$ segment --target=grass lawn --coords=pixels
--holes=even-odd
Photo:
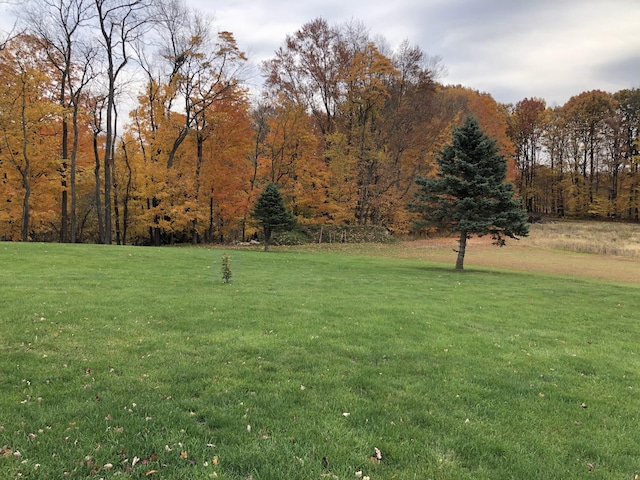
[[[72,479],[127,478],[190,479],[413,479],[632,479],[640,470],[640,287],[636,284],[474,267],[456,273],[451,263],[308,249],[276,249],[272,252],[194,248],[148,248],[77,245],[0,243],[0,478]],[[221,282],[221,257],[225,251],[231,256],[232,283]]]

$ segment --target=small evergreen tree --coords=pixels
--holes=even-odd
[[[452,142],[441,151],[438,160],[440,171],[435,179],[420,178],[416,179],[420,189],[416,195],[418,201],[410,205],[411,210],[422,214],[422,225],[435,225],[448,228],[453,232],[459,233],[459,245],[456,269],[463,269],[467,240],[473,234],[480,236],[491,235],[496,245],[504,246],[506,237],[517,239],[521,236],[528,236],[527,216],[519,201],[515,198],[513,184],[505,182],[507,167],[504,157],[499,154],[495,141],[487,136],[480,128],[476,120],[469,115],[462,127],[454,128]]]
[[[222,256],[222,264],[221,270],[223,283],[230,283],[232,275],[231,266],[231,260],[228,254],[224,253]]]
[[[257,200],[252,212],[252,216],[263,230],[264,238],[264,251],[268,251],[269,242],[274,231],[278,230],[285,231],[290,230],[296,225],[296,219],[286,208],[282,197],[276,184],[271,181],[264,189]]]

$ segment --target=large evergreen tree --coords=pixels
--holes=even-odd
[[[487,136],[480,128],[476,120],[469,115],[462,127],[454,128],[452,142],[441,151],[438,160],[440,171],[435,179],[421,178],[416,179],[420,189],[416,195],[417,201],[409,206],[413,211],[421,213],[423,224],[437,225],[459,233],[459,245],[456,269],[463,269],[467,240],[473,233],[479,236],[491,235],[496,245],[503,246],[507,237],[516,239],[520,236],[528,236],[527,216],[518,199],[514,198],[513,184],[505,182],[507,167],[506,161],[498,152],[495,141]]]
[[[295,225],[296,221],[295,217],[286,209],[283,199],[276,184],[270,181],[266,186],[257,200],[252,212],[252,216],[263,230],[264,238],[264,250],[268,251],[269,242],[273,232],[276,230],[289,230]]]

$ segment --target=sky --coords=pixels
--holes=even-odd
[[[312,20],[321,17],[331,25],[354,21],[364,24],[372,38],[383,37],[393,49],[405,39],[431,56],[439,56],[447,74],[439,79],[444,84],[460,84],[492,95],[498,102],[514,104],[523,99],[535,97],[544,99],[549,106],[562,105],[571,97],[586,91],[597,89],[612,92],[627,88],[640,88],[640,0],[185,0],[189,7],[211,17],[215,28],[232,32],[238,44],[254,66],[271,57],[290,35]],[[5,2],[15,3],[20,0],[0,0],[0,26],[6,27],[11,16]],[[254,67],[249,82],[252,88],[259,88],[261,79]]]
[[[218,29],[232,32],[239,46],[255,64],[271,57],[284,42],[287,34],[292,34],[305,24],[319,17],[334,25],[354,20],[364,23],[372,37],[383,36],[393,49],[404,40],[421,47],[428,55],[441,57],[447,74],[439,80],[445,84],[460,84],[492,95],[498,102],[514,104],[525,98],[543,98],[549,106],[562,105],[572,96],[595,88],[613,93],[624,88],[640,88],[640,0],[259,0],[187,0],[188,6],[213,17],[214,24]]]

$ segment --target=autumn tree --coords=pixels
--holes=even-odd
[[[551,109],[547,109],[546,118],[546,128],[543,136],[541,140],[544,150],[544,157],[546,161],[545,167],[549,169],[549,182],[547,183],[546,194],[547,202],[538,205],[539,211],[550,213],[553,215],[564,216],[566,196],[568,192],[567,183],[568,176],[567,173],[568,142],[569,138],[566,127],[566,119],[563,113],[563,108],[558,106]]]
[[[270,181],[266,186],[258,198],[252,212],[252,216],[258,225],[262,230],[264,238],[264,252],[268,251],[269,243],[273,233],[276,231],[286,231],[291,229],[296,223],[296,219],[286,208],[282,197],[276,184]]]
[[[81,99],[84,90],[93,77],[92,68],[96,50],[86,38],[82,38],[84,28],[89,21],[91,4],[88,0],[31,0],[21,13],[28,28],[34,32],[34,36],[57,74],[58,100],[60,107],[66,111],[61,120],[60,174],[62,187],[60,241],[65,242],[69,240],[74,244],[77,234],[77,218],[76,214],[77,198],[76,185],[80,127]],[[68,194],[71,190],[70,213],[68,211]],[[71,120],[71,132],[69,132],[69,116]]]
[[[276,51],[274,58],[263,63],[262,67],[266,80],[267,88],[277,91],[281,91],[292,100],[308,109],[316,121],[323,136],[334,131],[336,118],[341,102],[342,86],[348,63],[348,54],[338,28],[330,26],[326,20],[318,18],[305,24],[293,34],[286,37],[285,45]]]
[[[528,227],[526,221],[526,212],[522,209],[519,201],[515,199],[512,183],[505,183],[507,166],[504,157],[499,155],[495,140],[488,137],[480,128],[477,121],[469,115],[462,127],[454,128],[452,142],[443,149],[438,159],[440,170],[436,178],[427,178],[421,177],[417,180],[420,190],[416,195],[417,201],[411,205],[412,209],[420,214],[424,222],[445,227],[459,234],[456,269],[463,269],[467,241],[471,235],[491,235],[496,245],[504,246],[506,237],[515,238],[528,235]]]
[[[431,59],[418,48],[404,43],[394,52],[390,52],[383,41],[373,41],[364,25],[354,21],[332,26],[319,18],[306,24],[286,40],[273,59],[263,64],[267,91],[272,98],[285,98],[307,113],[314,123],[326,171],[320,186],[325,198],[316,211],[322,221],[341,223],[400,225],[407,224],[403,209],[417,174],[427,172],[436,143],[440,140],[443,124],[437,117],[441,106],[435,102],[435,81],[439,71],[438,62]],[[443,125],[449,128],[451,119],[447,115]]]
[[[255,153],[255,178],[262,182],[272,181],[278,185],[281,192],[295,213],[306,219],[317,219],[325,213],[325,193],[326,163],[322,161],[321,142],[311,117],[302,106],[280,94],[274,98],[265,97],[254,113],[257,143]]]
[[[640,88],[622,90],[614,94],[618,140],[609,139],[613,174],[611,182],[612,200],[616,203],[615,215],[638,221],[640,215]]]
[[[369,42],[363,49],[355,53],[346,77],[347,91],[347,100],[344,106],[347,118],[345,132],[350,151],[346,154],[354,156],[357,175],[357,198],[355,215],[357,223],[361,225],[367,223],[367,219],[372,217],[372,203],[381,193],[377,188],[376,178],[389,160],[375,134],[382,111],[390,95],[388,88],[393,78],[399,74],[388,57],[382,55],[373,43]]]
[[[572,193],[568,201],[573,213],[577,215],[603,215],[606,211],[606,201],[601,194],[605,139],[608,134],[608,121],[613,111],[613,103],[610,94],[598,90],[594,90],[571,97],[563,108],[566,119],[566,124],[570,138],[570,155],[572,182]]]
[[[193,181],[191,191],[187,192],[188,198],[194,206],[194,214],[192,221],[194,235],[210,242],[216,240],[223,241],[229,238],[242,238],[242,225],[252,199],[249,192],[249,186],[252,175],[252,165],[250,159],[252,144],[252,134],[248,99],[239,92],[236,97],[230,96],[216,102],[213,106],[206,110],[201,118],[202,124],[197,127],[195,135],[188,140],[192,151],[195,142],[196,165],[190,164],[190,168],[195,168],[192,174]]]
[[[213,35],[211,20],[194,11],[189,10],[182,2],[175,0],[157,2],[154,20],[156,30],[151,41],[139,42],[137,48],[138,57],[147,77],[145,88],[139,95],[139,105],[134,111],[132,117],[142,148],[149,180],[147,206],[152,244],[159,244],[163,230],[183,230],[190,222],[192,240],[198,242],[199,225],[204,218],[197,212],[203,179],[201,175],[205,167],[205,145],[212,136],[214,125],[219,117],[216,109],[224,103],[243,105],[246,93],[241,86],[245,56],[239,49],[232,34],[223,30]],[[191,149],[190,136],[195,139],[195,153]]]
[[[519,193],[525,204],[527,211],[532,212],[538,212],[540,207],[535,199],[541,197],[535,188],[535,178],[540,160],[542,146],[541,141],[546,127],[545,122],[546,103],[542,99],[532,98],[527,98],[517,103],[510,117],[507,132],[515,147],[515,155],[516,167],[519,172],[517,183]]]
[[[49,160],[53,128],[61,113],[52,100],[54,96],[54,88],[49,80],[47,65],[43,58],[43,53],[32,36],[20,35],[9,42],[5,49],[1,51],[0,72],[5,82],[5,87],[0,94],[0,133],[2,140],[0,147],[0,162],[4,179],[9,185],[8,191],[20,192],[22,199],[19,220],[10,213],[10,221],[20,225],[19,237],[23,242],[31,239],[32,225],[34,217],[44,219],[51,210],[52,190],[49,180],[55,168]],[[6,198],[4,204],[13,204],[16,198]],[[33,209],[36,202],[38,208]]]

